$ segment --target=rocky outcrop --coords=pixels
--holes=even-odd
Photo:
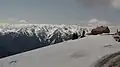
[[[120,42],[120,36],[118,35],[113,35],[113,37],[116,41]]]
[[[104,26],[102,26],[92,29],[91,34],[94,35],[105,33],[110,33],[110,29],[108,27]]]
[[[119,32],[117,28],[117,32],[113,35],[113,37],[116,41],[120,42],[120,30]]]

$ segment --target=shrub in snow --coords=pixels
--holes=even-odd
[[[78,34],[77,33],[73,33],[72,38],[72,40],[77,39],[78,39]]]

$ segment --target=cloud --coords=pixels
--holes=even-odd
[[[98,7],[96,8],[101,7],[111,7],[119,9],[120,7],[120,0],[77,0],[77,2],[81,3],[83,6],[88,7],[96,7],[94,8]]]
[[[104,20],[100,21],[96,19],[91,19],[93,20],[88,21],[88,26],[107,26],[111,24],[109,22]]]
[[[89,23],[97,23],[99,21],[97,19],[93,19],[88,22]]]
[[[30,23],[28,21],[24,20],[20,20],[20,23]]]

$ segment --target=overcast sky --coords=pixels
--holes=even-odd
[[[16,21],[22,20],[23,21],[25,20],[31,23],[37,23],[60,24],[78,24],[82,22],[83,21],[87,21],[92,19],[96,19],[101,21],[105,21],[113,23],[119,23],[120,25],[120,0],[0,0],[0,20],[7,20],[12,21],[9,23],[12,23],[13,20],[16,23],[20,23]]]

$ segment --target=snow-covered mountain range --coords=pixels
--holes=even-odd
[[[66,25],[62,24],[60,25],[44,24],[1,24],[0,27],[0,56],[1,58],[9,55],[13,55],[14,54],[23,52],[37,48],[38,48],[54,44],[58,43],[72,39],[72,34],[76,32],[78,35],[79,37],[84,29],[85,30],[86,29],[82,28],[78,25]]]

